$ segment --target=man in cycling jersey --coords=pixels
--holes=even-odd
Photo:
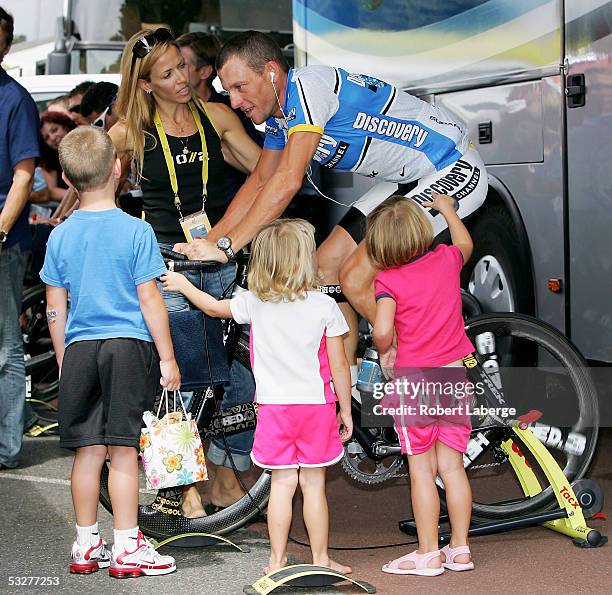
[[[289,69],[280,49],[268,35],[254,31],[247,31],[236,36],[224,45],[217,59],[217,69],[224,87],[230,94],[232,107],[241,109],[255,124],[266,123],[266,136],[262,153],[256,168],[237,194],[222,220],[212,229],[206,240],[175,247],[194,259],[214,259],[223,262],[235,251],[249,242],[259,228],[280,216],[299,189],[313,159],[329,169],[346,170],[377,179],[381,182],[356,201],[318,250],[318,264],[325,291],[338,302],[351,328],[351,337],[346,343],[347,356],[354,361],[357,339],[357,318],[347,301],[362,315],[372,321],[375,310],[373,282],[376,271],[368,259],[363,241],[366,215],[390,195],[399,193],[420,203],[429,200],[432,192],[448,193],[458,200],[460,217],[464,218],[480,207],[487,194],[487,177],[483,162],[469,140],[466,127],[444,111],[371,76],[350,73],[330,66],[311,66]],[[447,228],[444,218],[435,211],[426,211],[436,234]]]

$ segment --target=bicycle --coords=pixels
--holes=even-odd
[[[473,371],[481,380],[493,378],[491,362],[505,363],[538,364],[544,353],[561,364],[555,378],[568,391],[573,391],[576,420],[571,426],[562,430],[562,436],[577,435],[585,438],[581,448],[572,450],[563,440],[556,440],[558,456],[565,456],[564,472],[570,482],[585,476],[596,447],[599,422],[595,388],[586,368],[586,363],[569,341],[554,328],[535,319],[517,314],[484,314],[466,321],[467,334],[476,346]],[[265,510],[270,490],[270,472],[252,470],[240,478],[246,488],[244,496],[234,504],[210,516],[193,519],[182,517],[180,510],[180,488],[148,493],[144,489],[139,514],[139,524],[144,533],[156,539],[164,539],[187,535],[182,545],[188,546],[201,544],[195,533],[227,534],[241,527]],[[361,403],[354,398],[353,407],[355,426],[354,436],[346,446],[342,467],[352,479],[367,484],[378,484],[398,476],[404,464],[397,440],[391,428],[369,428],[361,426]],[[507,428],[494,424],[474,426],[468,452],[473,454],[465,460],[469,473],[501,467],[512,468],[501,446],[504,441],[512,439]],[[481,492],[475,486],[474,517],[495,518],[547,508],[555,498],[550,488],[539,494],[509,500],[496,497],[494,501],[482,501]],[[195,394],[191,411],[204,436],[220,401],[218,390],[208,390]],[[236,357],[243,365],[250,367],[248,338],[233,321],[228,321],[226,348],[229,358]],[[202,261],[185,261],[183,256],[169,251],[163,251],[171,270],[201,270],[218,264]],[[247,263],[243,254],[238,258],[235,286],[245,288]],[[108,490],[108,469],[105,465],[102,473],[100,502],[111,512]],[[497,403],[496,392],[489,389],[484,400]],[[551,413],[544,410],[540,427],[546,428],[546,417]],[[510,404],[515,399],[505,391],[503,398]],[[468,307],[475,308],[473,300],[469,300]],[[491,480],[484,477],[486,485],[491,486]],[[444,502],[444,488],[440,485],[440,491]]]

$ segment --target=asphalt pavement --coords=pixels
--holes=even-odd
[[[268,546],[265,524],[260,522],[234,533],[231,539],[250,548],[248,553],[240,553],[225,545],[193,549],[165,547],[163,551],[176,557],[178,569],[173,575],[122,580],[112,579],[105,570],[89,576],[70,575],[67,570],[74,528],[69,482],[72,457],[70,453],[59,448],[57,437],[25,439],[22,466],[14,470],[0,472],[0,499],[4,516],[0,524],[0,593],[37,593],[49,591],[72,594],[99,593],[190,593],[222,595],[242,593],[243,586],[259,578],[267,560]],[[612,545],[592,550],[582,550],[573,546],[570,538],[540,527],[475,538],[471,543],[477,570],[467,573],[447,572],[440,577],[426,578],[386,575],[379,571],[383,563],[416,547],[405,545],[381,549],[354,549],[375,546],[406,543],[412,539],[398,531],[397,521],[410,515],[408,480],[404,477],[374,488],[355,485],[337,466],[330,473],[328,488],[331,521],[330,546],[349,549],[332,550],[333,557],[354,567],[354,576],[374,584],[380,593],[517,593],[611,593]],[[603,512],[612,515],[612,430],[603,430],[591,475],[599,482],[608,497]],[[359,593],[356,588],[342,586],[323,589],[281,589],[274,593]],[[102,535],[112,541],[112,517],[100,506],[99,519]],[[301,542],[305,539],[297,498],[292,536]],[[308,548],[290,543],[291,562],[308,561]],[[589,524],[607,533],[609,529],[604,521],[598,520]]]

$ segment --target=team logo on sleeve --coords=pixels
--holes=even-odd
[[[319,162],[325,167],[331,169],[337,166],[344,156],[350,145],[349,143],[342,141],[338,142],[331,136],[324,134],[321,138],[314,156],[314,159]]]

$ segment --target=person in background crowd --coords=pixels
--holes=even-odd
[[[61,95],[48,102],[46,106],[46,111],[57,111],[65,114],[70,116],[69,107],[69,100],[68,95]]]
[[[207,102],[222,103],[231,108],[229,96],[218,92],[213,86],[213,82],[217,75],[215,65],[216,57],[220,50],[220,43],[214,35],[202,32],[193,32],[182,35],[177,39],[177,43],[186,62],[189,84],[198,97]],[[247,178],[246,174],[226,163],[224,170],[226,195],[228,200],[232,199]],[[251,120],[239,109],[234,109],[234,113],[238,116],[246,132],[259,146],[263,146],[263,137],[255,128]]]
[[[62,178],[62,173],[58,155],[58,148],[61,141],[67,133],[74,129],[76,125],[71,118],[60,112],[54,111],[47,111],[42,114],[40,120],[40,132],[42,140],[41,147],[41,165],[51,199],[61,200],[66,194],[68,187]]]
[[[91,86],[95,84],[93,81],[84,81],[71,90],[68,95],[68,110],[72,119],[77,126],[90,124],[81,114],[80,104],[84,95]]]
[[[84,95],[80,107],[81,115],[86,119],[89,124],[103,128],[108,131],[117,121],[116,115],[113,111],[113,107],[118,91],[118,85],[110,82],[102,81],[91,86]]]
[[[22,287],[26,258],[30,245],[30,231],[28,225],[29,208],[27,202],[31,190],[36,162],[40,155],[38,128],[38,113],[35,103],[27,91],[6,73],[0,65],[0,338],[0,468],[13,468],[19,465],[24,430],[36,422],[36,418],[26,401],[26,384],[22,333],[18,320],[21,308]],[[0,6],[0,64],[12,46],[14,18]]]

